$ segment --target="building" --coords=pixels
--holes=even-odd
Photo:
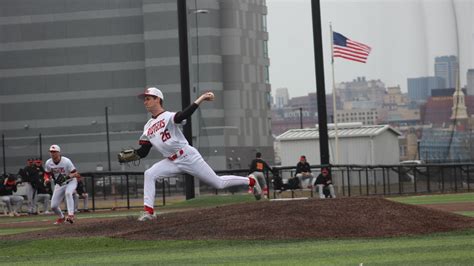
[[[388,125],[376,125],[364,126],[360,123],[349,123],[347,124],[339,124],[337,133],[338,137],[339,157],[338,164],[355,164],[366,165],[389,164],[398,164],[399,160],[399,150],[398,137],[402,134]],[[280,144],[280,150],[285,152],[280,153],[281,163],[284,166],[292,166],[297,164],[299,156],[305,154],[309,163],[315,165],[320,164],[319,141],[319,133],[318,128],[309,128],[307,129],[292,129],[278,136],[276,139]],[[328,125],[328,130],[330,157],[331,163],[335,163],[335,137],[336,133],[334,125]]]
[[[378,114],[378,110],[376,109],[350,109],[348,110],[338,110],[337,113],[337,122],[344,123],[360,122],[364,125],[374,125],[378,124],[379,115]]]
[[[386,95],[384,97],[383,105],[382,109],[378,109],[378,123],[389,124],[396,127],[398,126],[415,125],[419,122],[420,119],[419,108],[413,108],[409,99],[406,94],[403,94],[399,86],[394,87],[388,87]]]
[[[286,88],[277,88],[276,90],[274,100],[275,98],[274,106],[275,104],[275,108],[282,108],[288,105],[289,97],[288,89]]]
[[[368,109],[366,108],[376,108],[382,106],[384,96],[386,90],[385,85],[382,81],[378,80],[368,80],[364,77],[359,77],[350,82],[343,82],[336,85],[337,94],[341,101],[345,104],[344,108],[346,108],[346,103],[353,102],[357,102],[352,104],[352,105],[356,104],[360,105],[356,108]]]
[[[407,106],[409,104],[409,100],[407,96],[404,94],[402,94],[400,86],[395,86],[397,87],[388,87],[386,93],[383,98],[383,108],[389,110],[396,110],[401,107],[403,106]]]
[[[272,132],[274,135],[278,135],[290,129],[314,127],[314,125],[319,123],[317,107],[318,107],[316,93],[310,93],[306,96],[294,97],[288,100],[288,105],[282,108],[272,108]],[[332,94],[328,94],[326,97],[327,121],[332,123],[333,119],[333,101]],[[337,97],[336,102],[338,109],[341,109],[342,104]]]
[[[112,170],[139,170],[149,166],[162,156],[153,151],[138,167],[127,168],[116,163],[115,156],[122,148],[136,147],[144,125],[148,118],[142,103],[134,97],[147,86],[156,85],[165,93],[165,107],[169,110],[182,110],[181,102],[177,6],[175,0],[64,1],[60,0],[40,1],[19,0],[0,2],[1,15],[0,56],[0,82],[1,94],[0,131],[5,137],[7,171],[16,172],[30,156],[48,157],[47,148],[54,143],[60,145],[67,156],[71,158],[80,171],[108,170],[108,161]],[[267,154],[273,154],[273,141],[271,132],[270,89],[268,72],[269,62],[267,49],[266,8],[264,0],[241,0],[235,1],[212,0],[208,1],[188,1],[192,99],[211,88],[216,96],[216,101],[204,104],[193,116],[193,142],[214,169],[222,169],[246,167],[257,150]],[[207,14],[191,10],[208,10]]]
[[[420,106],[420,119],[423,124],[432,124],[436,128],[442,127],[443,128],[447,128],[452,126],[453,121],[451,118],[453,114],[453,93],[449,96],[436,96],[430,97],[426,103]],[[468,95],[464,97],[464,102],[467,109],[466,110],[467,114],[466,115],[470,117],[474,112],[474,96]],[[454,93],[454,90],[448,90],[451,91]]]
[[[408,96],[410,100],[418,102],[424,102],[432,95],[431,92],[434,88],[435,89],[445,88],[445,80],[441,77],[435,77],[427,76],[429,77],[408,78],[407,80]]]
[[[466,77],[467,81],[466,85],[467,95],[474,95],[474,69],[468,69]]]
[[[459,67],[459,63],[457,57],[453,55],[449,56],[445,56],[435,57],[435,61],[434,66],[435,77],[439,77],[444,80],[443,87],[439,88],[456,88],[456,83],[458,72]]]

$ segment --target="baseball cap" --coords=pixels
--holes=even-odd
[[[158,88],[154,87],[148,87],[143,93],[138,95],[139,98],[142,99],[146,96],[155,96],[161,98],[163,100],[164,100],[163,93]]]
[[[60,152],[61,150],[59,146],[57,145],[51,145],[49,149],[50,153],[52,151],[56,152]]]

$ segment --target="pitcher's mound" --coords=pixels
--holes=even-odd
[[[313,199],[289,201],[267,201],[246,203],[159,215],[157,220],[145,222],[138,222],[135,217],[106,220],[79,220],[73,225],[65,225],[48,231],[28,233],[29,238],[74,237],[97,236],[118,237],[130,239],[150,240],[167,239],[308,239],[366,237],[384,237],[423,234],[474,228],[474,218],[467,217],[450,213],[417,206],[402,204],[379,198],[361,198]],[[18,235],[12,237],[17,239],[22,236]]]

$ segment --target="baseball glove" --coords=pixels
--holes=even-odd
[[[68,180],[66,179],[70,179],[69,178],[68,176],[65,176],[61,174],[59,174],[55,179],[55,184],[57,184],[61,186],[61,185]]]
[[[118,155],[118,159],[119,163],[123,163],[135,161],[140,160],[141,158],[134,149],[129,149],[125,150],[122,150]]]

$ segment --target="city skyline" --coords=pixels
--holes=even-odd
[[[474,30],[472,19],[474,12],[474,2],[465,0],[440,1],[368,1],[338,0],[321,2],[323,41],[326,93],[332,93],[329,22],[331,22],[334,30],[350,38],[371,46],[372,51],[366,64],[335,58],[335,83],[351,81],[360,76],[365,76],[368,80],[379,79],[388,87],[400,86],[403,92],[407,92],[407,78],[434,76],[434,67],[435,57],[440,56],[460,55],[460,70],[461,86],[466,86],[466,72],[474,67],[474,54],[473,50]],[[290,1],[286,0],[267,0],[268,18],[270,69],[270,81],[273,89],[287,87],[292,97],[302,96],[315,91],[315,81],[311,18],[311,0]],[[449,40],[456,40],[456,23],[459,33],[459,42]]]

